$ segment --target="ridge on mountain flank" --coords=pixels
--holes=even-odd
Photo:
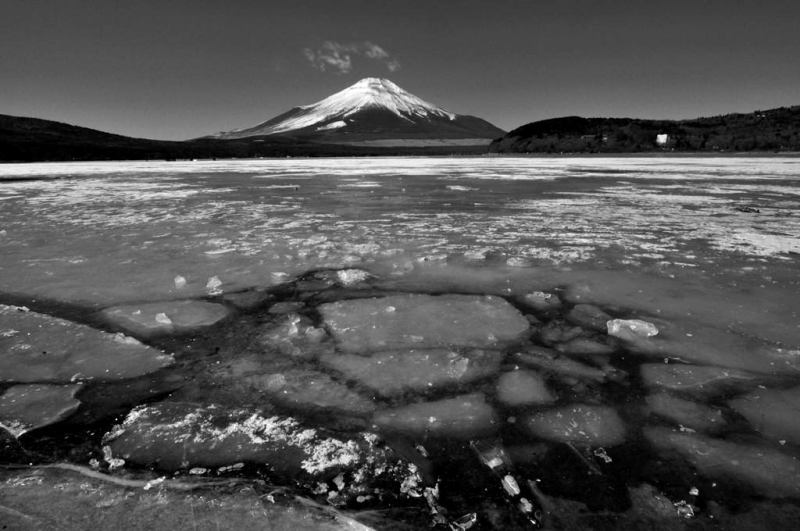
[[[394,139],[492,139],[504,134],[502,130],[479,118],[455,114],[415,96],[387,79],[369,77],[362,79],[354,84],[316,103],[296,107],[276,117],[252,127],[218,133],[211,137],[227,139],[275,135],[290,135],[328,142]]]

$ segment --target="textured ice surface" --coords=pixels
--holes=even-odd
[[[794,444],[800,444],[800,386],[789,389],[759,389],[748,394],[728,402],[730,407],[745,417],[755,429],[772,441],[790,442]]]
[[[493,296],[478,297],[474,296],[452,295],[433,296],[425,295],[399,295],[380,298],[351,300],[321,305],[319,310],[341,349],[350,352],[364,352],[412,347],[421,348],[444,347],[455,345],[469,347],[492,347],[498,344],[518,339],[527,331],[529,323],[521,314],[504,300]]]
[[[704,475],[716,480],[731,478],[747,483],[758,490],[759,494],[769,497],[800,497],[800,460],[789,454],[783,453],[771,447],[735,443],[694,434],[679,432],[666,428],[646,428],[644,432],[645,438],[656,448],[676,452],[686,459]]]
[[[585,444],[593,446],[611,446],[624,442],[626,431],[625,425],[615,410],[609,407],[579,404],[558,407],[545,411],[532,414],[523,420],[524,426],[531,435],[544,439],[560,442]]]
[[[0,476],[0,497],[3,501],[2,523],[6,528],[15,530],[56,529],[60,531],[83,531],[87,529],[130,529],[134,524],[140,529],[159,531],[182,529],[191,523],[191,529],[198,531],[238,530],[263,529],[266,521],[271,529],[299,531],[353,531],[357,529],[351,521],[338,520],[320,508],[289,504],[277,497],[271,504],[256,490],[244,487],[228,492],[203,490],[190,492],[183,492],[157,486],[147,490],[119,486],[104,480],[86,478],[73,472],[50,469],[46,470],[23,470],[5,473]]]
[[[102,311],[102,315],[111,323],[135,335],[145,337],[160,334],[184,333],[204,328],[215,324],[229,315],[229,310],[223,305],[201,301],[187,300],[185,301],[174,301],[158,302],[111,307]]]
[[[351,354],[329,354],[322,357],[321,362],[328,367],[384,396],[390,396],[409,392],[424,392],[436,390],[444,386],[469,383],[497,372],[503,357],[499,351],[472,349],[460,351],[440,349],[414,349],[382,352],[367,356]]]
[[[77,384],[69,385],[31,385],[16,385],[9,388],[0,396],[0,426],[4,427],[17,437],[29,431],[55,423],[67,417],[76,411],[80,405],[80,401],[74,398],[81,385]]]
[[[83,325],[10,306],[0,305],[0,382],[67,382],[92,379],[111,380],[134,377],[150,373],[172,364],[173,358],[134,339],[120,334],[109,334]]]
[[[398,432],[417,437],[439,437],[470,438],[490,433],[496,430],[498,421],[495,412],[479,392],[431,402],[420,402],[388,410],[378,411],[372,419],[379,428],[392,432]]]
[[[153,465],[166,470],[187,469],[193,467],[219,467],[245,462],[268,465],[272,471],[299,481],[311,478],[329,478],[344,472],[349,473],[350,489],[355,492],[366,489],[379,480],[403,482],[414,471],[407,464],[398,459],[390,449],[376,445],[377,437],[366,432],[356,439],[343,439],[326,436],[315,429],[307,428],[291,417],[262,415],[258,410],[237,409],[233,410],[182,403],[161,403],[151,406],[141,406],[130,412],[123,422],[104,437],[104,443],[109,445],[115,457],[143,465]]]

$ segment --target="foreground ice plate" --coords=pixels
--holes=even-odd
[[[172,364],[173,357],[147,346],[132,338],[119,334],[106,333],[87,326],[12,306],[0,305],[0,382],[40,382],[67,383],[72,381],[93,379],[112,380],[135,377],[150,373]]]
[[[484,348],[518,339],[528,330],[529,322],[507,302],[499,297],[487,296],[444,295],[438,296],[411,294],[376,298],[341,301],[322,305],[319,310],[341,349],[353,353],[397,349],[405,347],[427,348],[444,347],[453,345]]]

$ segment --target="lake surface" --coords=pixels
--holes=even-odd
[[[118,478],[236,479],[267,496],[264,483],[327,507],[375,528],[416,528],[433,522],[456,529],[757,526],[767,520],[784,527],[798,517],[800,474],[800,158],[499,158],[485,157],[13,164],[0,166],[0,398],[0,422],[7,427],[5,463],[70,463]],[[5,488],[27,472],[8,471]],[[208,487],[212,497],[231,493]]]

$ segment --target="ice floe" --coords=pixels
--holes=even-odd
[[[0,328],[14,333],[0,334],[0,382],[40,382],[63,383],[86,380],[114,380],[139,376],[156,371],[173,363],[173,358],[130,337],[119,334],[111,334],[65,320],[11,306],[0,305]]]
[[[457,346],[490,348],[499,344],[519,339],[528,329],[529,323],[521,314],[504,300],[496,297],[488,296],[483,297],[456,295],[431,296],[427,295],[399,295],[380,298],[350,300],[324,304],[318,308],[341,350],[353,353],[396,349],[405,347],[426,348]]]

